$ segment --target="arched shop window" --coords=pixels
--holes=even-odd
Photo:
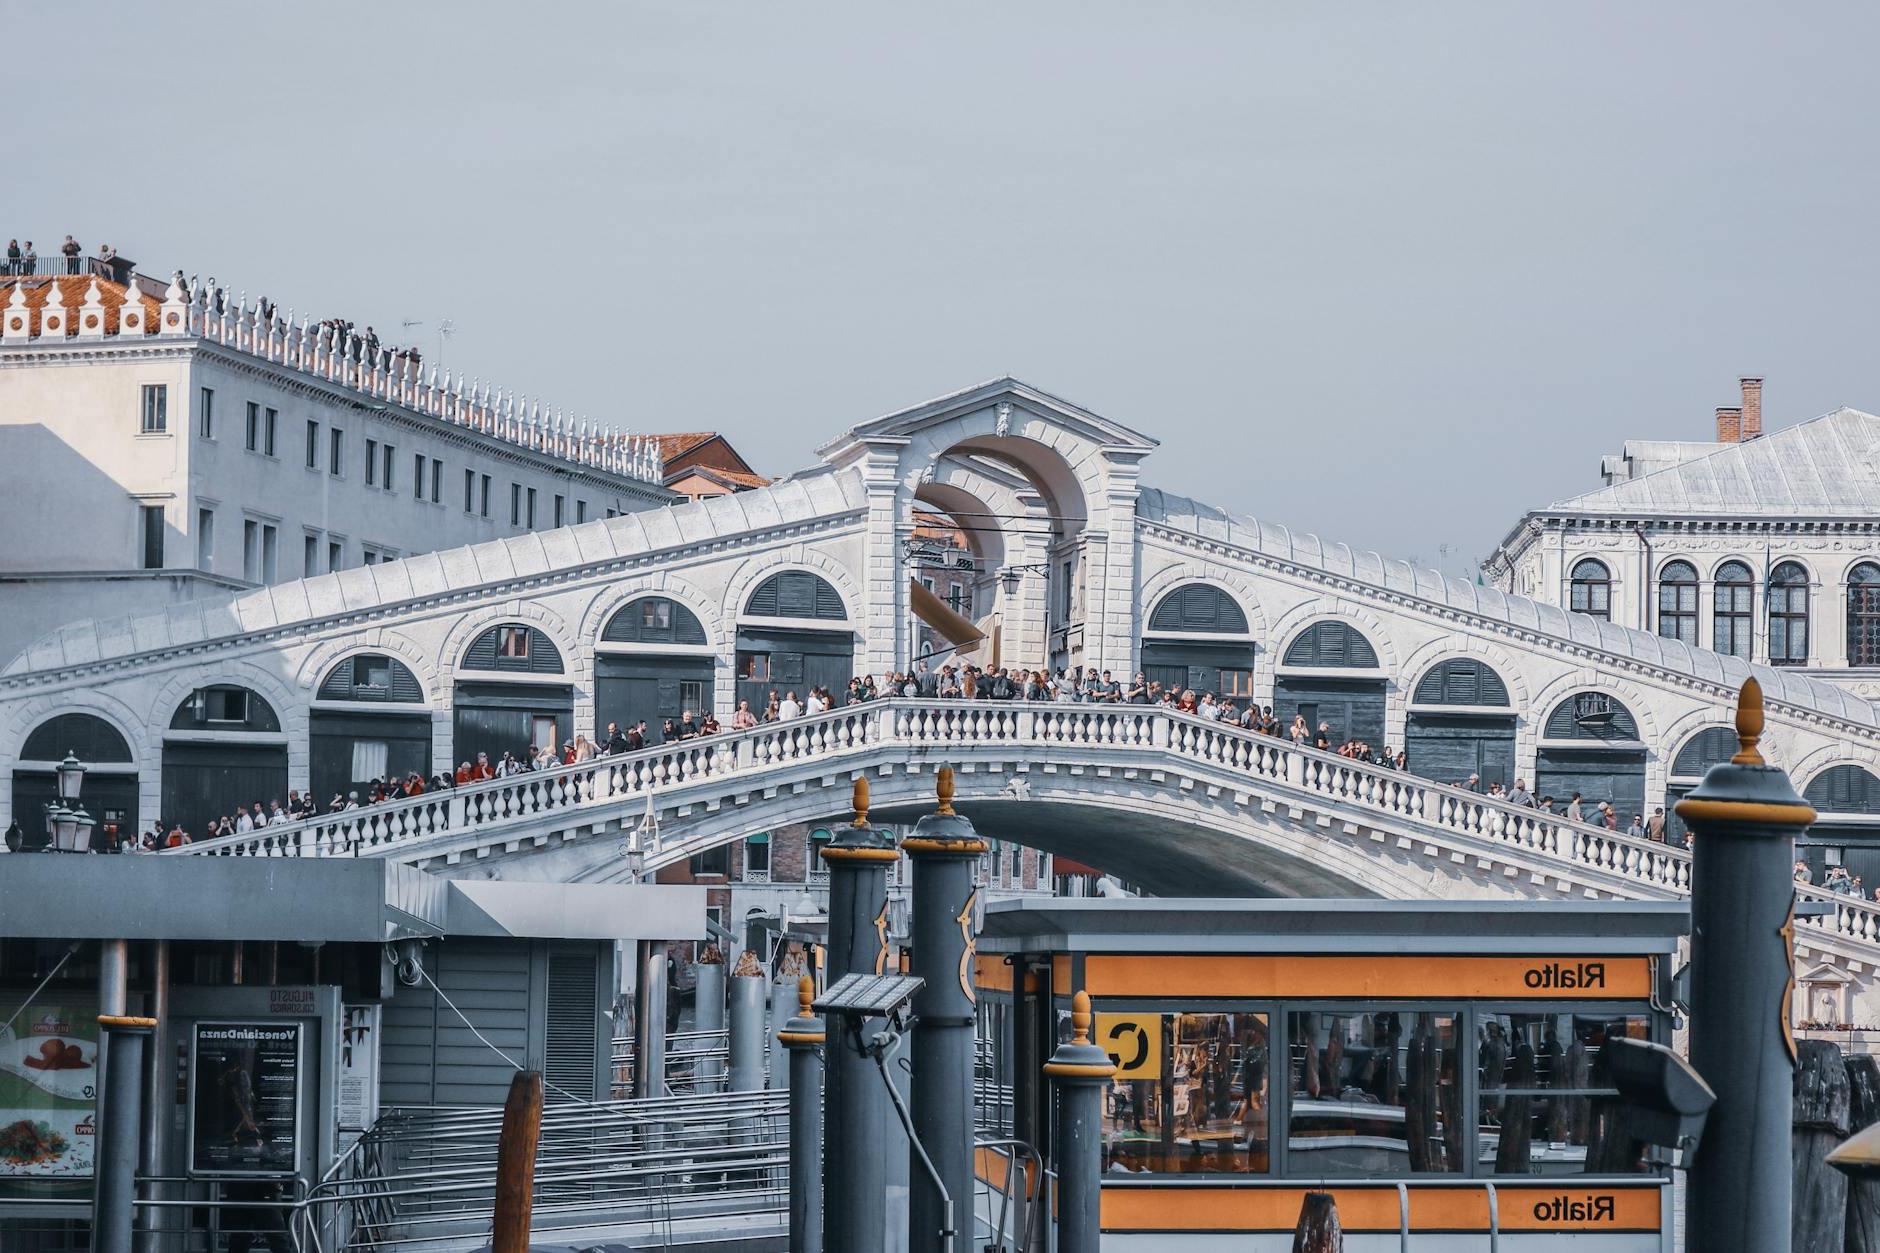
[[[1658,593],[1658,635],[1696,647],[1698,640],[1698,578],[1696,569],[1688,562],[1680,560],[1669,563],[1661,570]]]
[[[1248,631],[1247,615],[1235,600],[1220,588],[1202,582],[1180,586],[1160,599],[1150,614],[1140,655],[1144,677],[1169,689],[1213,693],[1238,702],[1252,699],[1255,645],[1243,639],[1205,639],[1198,636],[1244,636]]]
[[[479,634],[466,651],[460,669],[468,670],[542,674],[558,674],[563,672],[563,661],[558,649],[551,639],[538,628],[520,624],[505,624],[490,628]]]
[[[1379,663],[1375,649],[1364,635],[1342,621],[1327,620],[1312,624],[1298,635],[1287,648],[1283,662],[1286,666],[1376,668]]]
[[[1724,563],[1717,569],[1714,581],[1713,604],[1714,608],[1713,649],[1719,653],[1746,659],[1751,658],[1753,643],[1753,577],[1748,566],[1735,560]]]
[[[1611,582],[1609,570],[1603,563],[1595,559],[1587,558],[1576,563],[1572,570],[1570,584],[1570,608],[1574,611],[1609,620],[1611,615]]]

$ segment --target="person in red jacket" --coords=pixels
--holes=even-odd
[[[475,780],[487,780],[495,777],[494,767],[490,762],[486,752],[478,752],[473,775]]]
[[[460,785],[471,783],[475,778],[471,765],[467,760],[460,764],[455,774],[455,782]]]

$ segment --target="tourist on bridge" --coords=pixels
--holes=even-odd
[[[1655,808],[1651,817],[1646,821],[1645,828],[1646,837],[1654,842],[1664,843],[1666,838],[1666,827],[1663,807]]]
[[[616,754],[626,751],[626,736],[616,722],[611,721],[607,724],[604,751],[610,754]]]
[[[1513,789],[1508,793],[1507,799],[1514,804],[1527,807],[1532,807],[1536,804],[1533,796],[1528,792],[1524,779],[1516,778]]]
[[[1571,795],[1566,807],[1565,815],[1571,822],[1584,822],[1582,803],[1582,794],[1576,790]]]
[[[787,692],[784,698],[778,706],[778,720],[785,721],[796,719],[803,715],[803,706],[798,700],[796,692],[792,690]]]

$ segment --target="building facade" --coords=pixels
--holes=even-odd
[[[0,279],[0,531],[19,538],[0,565],[0,658],[68,620],[149,612],[195,600],[225,601],[255,587],[604,518],[673,501],[654,439],[609,432],[424,365],[415,353],[214,291],[88,266],[97,273]]]

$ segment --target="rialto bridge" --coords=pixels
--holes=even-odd
[[[968,812],[1005,838],[1072,853],[1159,891],[1412,896],[1666,895],[1683,890],[1683,852],[1523,811],[1446,785],[1473,773],[1614,802],[1625,817],[1665,804],[1729,751],[1728,714],[1748,664],[1237,516],[1139,483],[1153,440],[1060,399],[1006,378],[856,426],[820,449],[821,464],[762,489],[267,587],[223,607],[182,606],[142,618],[77,622],[35,643],[0,675],[0,764],[12,777],[8,816],[27,818],[68,748],[92,764],[85,794],[131,823],[208,812],[393,771],[445,772],[464,759],[693,702],[728,718],[739,699],[906,668],[915,632],[908,587],[916,508],[955,519],[970,548],[975,617],[996,618],[1004,665],[1081,665],[1211,688],[1409,752],[1410,773],[1388,772],[1145,707],[887,702],[406,801],[239,838],[240,852],[390,854],[451,874],[606,879],[781,824],[840,813],[855,774],[874,779],[882,817],[919,808],[935,764],[957,765]],[[1770,711],[1763,747],[1851,840],[1864,833],[1869,781],[1880,771],[1880,711],[1843,687],[1757,666]],[[1809,955],[1866,983],[1880,952],[1876,914],[1844,897],[1807,929]]]

